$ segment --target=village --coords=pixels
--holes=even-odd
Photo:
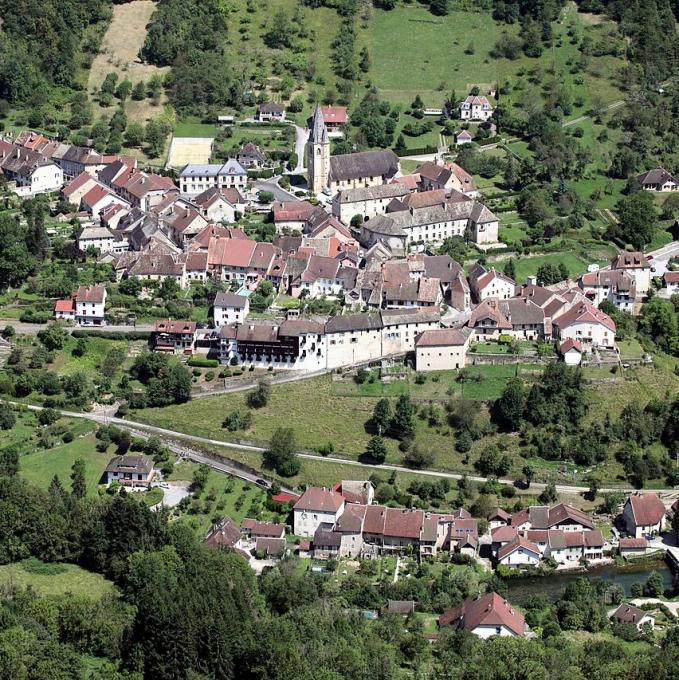
[[[254,190],[247,172],[268,163],[263,152],[250,142],[223,165],[186,165],[179,174],[179,187],[168,177],[142,171],[133,157],[101,156],[91,150],[68,147],[32,132],[21,133],[13,144],[3,141],[4,172],[20,195],[59,190],[83,226],[77,234],[78,250],[98,254],[99,262],[111,265],[118,281],[133,279],[143,284],[171,280],[182,290],[210,281],[222,285],[213,302],[211,330],[187,319],[157,320],[152,347],[180,354],[204,353],[226,365],[247,364],[262,368],[320,371],[412,356],[417,371],[461,369],[474,360],[474,343],[496,345],[526,343],[538,349],[552,345],[567,364],[621,364],[614,319],[600,308],[603,302],[635,316],[651,294],[669,297],[679,289],[679,272],[672,271],[671,249],[658,258],[638,251],[620,251],[606,268],[593,264],[580,277],[547,284],[534,275],[518,282],[489,262],[466,269],[439,248],[453,238],[474,245],[480,255],[504,245],[498,242],[499,218],[486,207],[472,175],[438,155],[409,174],[401,174],[399,158],[389,150],[330,156],[330,138],[346,119],[346,108],[318,106],[311,120],[306,147],[309,191],[299,199],[270,180],[271,191]],[[55,302],[54,318],[96,328],[108,324],[105,284],[79,288],[71,298]],[[265,214],[276,230],[270,243],[249,238],[238,223],[249,214]],[[460,105],[462,118],[486,120],[488,99],[471,96]],[[659,183],[649,172],[639,179],[647,191],[671,191],[677,186],[668,175]],[[250,305],[256,297],[258,313],[264,299],[266,314],[252,313]],[[274,116],[262,105],[262,121]],[[322,304],[310,312],[303,312],[315,300]],[[323,305],[332,310],[332,317],[322,314]]]

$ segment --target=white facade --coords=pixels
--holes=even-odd
[[[493,625],[477,625],[471,632],[475,635],[484,640],[496,636],[506,636],[517,637],[516,633],[515,633],[505,625],[491,626]]]
[[[499,558],[498,563],[508,567],[523,566],[535,566],[539,564],[540,560],[540,554],[533,551],[522,546],[517,546],[516,549],[505,555],[500,560]]]
[[[516,284],[498,276],[494,276],[487,285],[478,289],[479,302],[488,298],[507,299],[514,297],[516,288]]]
[[[294,533],[296,536],[313,537],[316,531],[321,524],[327,524],[334,525],[344,510],[345,503],[343,502],[336,512],[324,512],[316,510],[312,510],[294,509]]]
[[[188,164],[181,172],[179,178],[180,190],[182,194],[191,195],[197,195],[213,187],[221,189],[230,188],[245,189],[247,182],[247,172],[235,159],[231,159],[222,165],[200,165]]]
[[[327,350],[327,368],[334,368],[342,366],[346,366],[378,359],[382,357],[381,338],[381,329],[372,329],[368,330],[355,330],[339,332],[331,332],[326,334]]]
[[[78,249],[84,252],[93,247],[101,253],[114,252],[114,247],[115,239],[112,233],[108,229],[101,227],[85,228],[78,237]]]
[[[237,296],[242,298],[243,302],[240,304],[219,304],[215,303],[214,310],[214,326],[218,328],[224,325],[235,323],[243,323],[249,312],[249,298],[246,296]]]
[[[55,163],[39,166],[31,173],[30,177],[22,178],[16,177],[18,186],[29,186],[31,194],[37,194],[50,192],[59,190],[64,185],[64,177],[62,169]]]
[[[88,302],[76,300],[76,323],[87,326],[94,325],[105,325],[105,306],[106,294],[104,294],[104,298],[102,302]]]
[[[577,340],[583,344],[611,348],[615,347],[615,332],[607,328],[604,324],[596,322],[583,322],[577,321],[559,328],[559,336],[562,341],[569,339]]]

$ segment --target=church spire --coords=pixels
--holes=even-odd
[[[324,117],[320,105],[317,105],[313,118],[309,141],[316,144],[323,143],[328,143],[329,141],[327,126],[325,124]]]

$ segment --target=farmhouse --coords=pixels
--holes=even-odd
[[[35,151],[16,145],[11,144],[0,139],[0,174],[16,184],[16,193],[28,196],[60,190],[64,183],[64,174],[62,170],[55,162]]]
[[[77,324],[88,326],[100,326],[105,325],[105,305],[107,293],[104,285],[92,285],[88,286],[80,286],[74,296],[73,301],[74,316],[59,315],[56,306],[57,318],[73,318]],[[66,305],[64,304],[60,307],[65,311]]]
[[[665,530],[667,522],[665,506],[657,493],[639,493],[629,496],[623,508],[623,518],[628,534],[635,538],[642,538],[648,535],[655,535]]]
[[[323,488],[309,486],[293,507],[294,523],[294,534],[298,536],[313,537],[319,527],[323,524],[334,526],[338,519],[342,514],[345,508],[345,499],[340,493]]]
[[[280,122],[285,120],[286,114],[286,110],[285,106],[277,102],[270,101],[259,105],[255,118],[259,121],[265,121]]]
[[[473,598],[469,598],[456,607],[445,612],[439,617],[439,628],[450,627],[466,630],[481,638],[485,639],[495,636],[504,636],[523,637],[526,632],[525,617],[506,600],[496,593],[492,592]]]
[[[675,191],[679,190],[679,181],[664,168],[655,168],[640,174],[635,177],[643,189],[648,191],[665,192]]]
[[[90,227],[84,227],[77,236],[77,245],[79,251],[86,252],[90,247],[102,253],[113,252],[116,239],[114,235],[108,228],[92,226]]]
[[[208,546],[218,548],[225,548],[240,549],[242,538],[240,528],[236,522],[227,516],[225,516],[213,525],[202,542]]]
[[[240,193],[237,188],[223,188],[211,187],[193,198],[193,202],[199,210],[201,215],[211,222],[234,222],[238,214],[242,215],[245,211],[246,202]]]
[[[497,552],[496,558],[498,564],[509,567],[518,567],[535,566],[540,563],[541,553],[539,548],[536,544],[520,535],[518,535],[510,541],[503,545]]]
[[[562,342],[568,339],[576,340],[584,346],[596,346],[611,349],[615,347],[616,325],[609,316],[587,301],[575,304],[562,314],[553,319],[553,324],[559,338]]]
[[[121,455],[113,458],[107,466],[105,472],[107,485],[115,481],[125,486],[138,487],[149,487],[154,477],[155,472],[153,466],[153,460],[146,456],[139,456]]]
[[[645,555],[648,549],[648,542],[645,537],[637,538],[628,537],[619,539],[619,551],[621,556],[626,557],[641,556]]]
[[[538,529],[560,529],[566,531],[590,531],[595,529],[594,524],[587,514],[567,504],[561,503],[554,506],[531,506],[515,513],[511,516],[510,525],[519,531]]]

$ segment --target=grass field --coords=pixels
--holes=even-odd
[[[20,470],[21,476],[31,483],[43,489],[47,489],[54,475],[58,475],[66,488],[70,490],[70,482],[71,468],[76,459],[81,458],[85,461],[87,490],[88,496],[96,496],[98,487],[105,469],[113,453],[101,453],[95,450],[96,440],[93,433],[85,436],[76,437],[72,443],[58,445],[50,449],[36,449],[32,452],[21,456],[20,461]],[[94,429],[94,425],[88,423],[90,430]]]
[[[128,79],[134,84],[142,80],[147,81],[154,75],[164,75],[169,71],[168,67],[162,68],[139,62],[138,55],[146,36],[146,27],[157,4],[151,0],[134,0],[128,3],[113,5],[113,18],[104,37],[99,54],[95,58],[89,73],[87,89],[91,96],[97,93],[108,72],[116,72],[121,80]],[[156,107],[150,98],[139,101],[129,100],[126,105],[126,112],[128,119],[143,123],[158,116],[162,112],[163,98]],[[111,111],[101,108],[95,101],[95,119],[105,110],[110,115]]]
[[[68,593],[79,595],[86,595],[93,598],[98,598],[106,594],[115,592],[115,585],[102,576],[85,570],[75,565],[69,564],[60,565],[64,570],[59,574],[46,574],[32,573],[23,568],[21,563],[0,566],[0,586],[14,585],[24,588],[30,586],[37,593],[44,596],[55,595],[62,595]]]

